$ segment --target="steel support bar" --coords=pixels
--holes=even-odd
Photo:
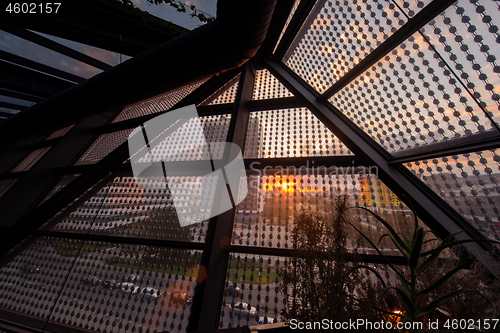
[[[68,81],[57,78],[40,72],[3,61],[0,61],[0,86],[1,86],[10,90],[18,91],[23,93],[46,97],[56,94],[61,91],[74,86],[74,84]]]
[[[306,19],[307,21],[308,16],[315,16],[310,14],[312,10],[315,5],[316,1],[301,1],[292,18],[282,38],[275,51],[274,56],[278,59],[282,59],[285,55],[288,50],[294,42],[295,40],[297,44],[300,39],[299,34],[302,35],[306,32],[302,28],[303,26],[307,26]],[[322,3],[316,6],[316,8],[322,8],[321,4],[325,4],[326,0],[318,0]]]
[[[403,166],[390,164],[387,157],[380,154],[378,150],[355,130],[356,126],[337,109],[330,104],[318,100],[315,94],[306,88],[307,84],[283,64],[268,60],[268,69],[289,89],[297,96],[302,95],[307,101],[309,110],[314,114],[345,144],[354,152],[358,158],[362,158],[367,164],[371,164],[378,167],[379,177],[397,196],[413,206],[420,218],[441,238],[458,231],[465,231],[456,238],[463,239],[485,239],[484,235],[477,231],[458,213],[448,204]],[[494,249],[485,242],[477,243],[473,242],[466,246],[470,253],[496,276],[500,273],[500,267],[498,263],[487,251]]]
[[[15,27],[4,23],[0,23],[0,29],[4,31],[37,44],[44,47],[62,54],[102,70],[107,70],[113,67],[101,61],[86,55],[82,53],[58,43],[40,35],[27,30],[23,28]]]
[[[429,4],[392,35],[355,66],[350,71],[324,92],[320,98],[322,100],[327,100],[333,95],[344,87],[373,65],[388,53],[403,42],[439,14],[457,1],[455,0],[435,0]]]
[[[484,132],[432,144],[413,148],[397,153],[393,153],[394,158],[389,161],[391,164],[408,162],[426,159],[430,159],[445,156],[455,155],[498,148],[500,147],[500,134],[495,130],[492,131]]]
[[[20,111],[25,109],[29,107],[16,104],[5,102],[0,101],[0,107],[6,108],[9,109],[16,110]],[[9,117],[15,114],[17,113],[15,113],[9,114],[4,112],[3,114],[0,114],[2,116]]]
[[[77,83],[85,81],[85,79],[76,75],[45,65],[10,53],[0,50],[0,59],[22,66],[42,72],[63,79]]]
[[[44,99],[39,97],[38,97],[27,94],[20,93],[18,92],[0,88],[0,95],[19,99],[21,100],[25,100],[33,102],[38,102]]]
[[[17,113],[0,112],[0,117],[4,117],[7,118],[14,115],[15,114]],[[9,103],[0,102],[1,103],[3,103],[1,104],[0,105],[1,108],[2,106],[2,104],[4,105],[9,104]],[[3,106],[3,107],[7,107],[5,106]],[[8,106],[7,108],[9,108]]]
[[[207,278],[196,287],[194,296],[190,322],[187,331],[194,332],[201,328],[209,330],[218,328],[226,272],[229,255],[227,248],[230,242],[233,227],[235,207],[216,217],[210,219],[208,232],[205,240],[206,244],[200,265],[207,268]],[[248,103],[252,98],[255,76],[255,71],[252,60],[242,68],[235,102],[227,137],[227,141],[239,145],[243,156],[250,112]],[[229,153],[226,148],[225,154]]]

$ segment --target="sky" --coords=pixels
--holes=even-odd
[[[33,43],[0,30],[0,50],[14,54],[67,72],[85,78],[89,78],[101,72],[101,70]],[[136,7],[162,19],[172,22],[178,25],[191,30],[203,24],[196,18],[191,18],[189,13],[178,13],[175,8],[165,4],[155,5],[150,3],[145,0],[132,0]],[[40,34],[45,37],[83,53],[99,60],[113,66],[128,59],[129,57],[112,52],[56,37],[44,34]],[[204,0],[200,1],[194,0],[184,2],[187,6],[195,5],[197,9],[215,17],[216,15],[216,0]],[[29,107],[33,103],[9,97],[0,96],[0,101]],[[16,113],[17,111],[0,107],[0,112]]]

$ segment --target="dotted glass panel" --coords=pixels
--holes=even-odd
[[[68,239],[54,238],[40,238],[0,270],[1,289],[0,298],[0,307],[53,322],[96,332],[185,332],[189,318],[201,253],[197,250],[162,248],[134,245],[97,242],[81,242]]]
[[[30,169],[32,167],[49,151],[51,147],[47,147],[43,148],[37,149],[32,152],[22,161],[11,171],[13,172],[17,172],[26,171]]]
[[[372,1],[365,0],[363,1],[327,1],[309,27],[301,27],[307,30],[298,44],[287,51],[284,61],[291,69],[318,91],[322,93],[343,76],[399,28],[406,23],[407,19],[390,0]]]
[[[65,128],[58,130],[54,132],[48,137],[45,139],[48,140],[61,137],[67,134],[71,128],[73,128],[74,125],[72,125]]]
[[[161,239],[198,242],[204,242],[208,225],[208,220],[185,227],[180,226],[176,211],[180,205],[174,207],[172,198],[168,189],[149,189],[145,188],[148,183],[161,180],[150,178],[138,179],[137,183],[133,177],[116,177],[115,179],[105,184],[98,191],[93,189],[94,194],[83,196],[66,209],[64,213],[58,215],[44,225],[42,229],[76,233],[87,233],[127,237]],[[196,181],[196,179],[181,178],[175,181],[185,184]],[[202,205],[188,202],[191,206],[201,209]]]
[[[416,33],[379,62],[361,75],[331,98],[330,102],[337,107],[355,123],[390,152],[401,151],[410,148],[491,130],[492,124],[475,102],[462,88],[460,84],[437,56],[433,49],[428,47],[420,34]]]
[[[69,272],[81,246],[81,241],[57,238],[42,237],[35,241],[21,244],[22,249],[18,249],[19,253],[0,269],[0,308],[11,311],[19,312],[28,316],[47,320],[52,312],[61,290],[68,276]]]
[[[0,198],[19,180],[17,179],[8,179],[4,180],[1,180],[0,183]]]
[[[147,152],[146,146],[135,154],[145,154],[137,160],[139,162],[184,161],[218,159],[223,157],[224,144],[211,145],[209,149],[204,149],[206,146],[202,144],[204,139],[207,144],[225,142],[227,137],[231,116],[232,115],[227,114],[223,115],[205,116],[195,118],[189,118],[181,119],[155,138],[150,140],[150,152]]]
[[[455,76],[446,78],[454,81],[458,80],[462,83],[455,88],[455,93],[460,90],[462,95],[467,95],[470,107],[478,110],[478,104],[498,123],[500,119],[500,68],[497,57],[500,53],[500,33],[497,22],[492,16],[498,15],[500,8],[500,3],[496,1],[481,0],[483,1],[459,1],[429,23],[429,28],[425,30],[432,44],[447,63],[452,67]],[[473,96],[477,103],[474,103],[469,95]]]
[[[279,268],[283,268],[287,258],[267,255],[245,254],[231,253],[229,258],[226,275],[226,280],[223,295],[223,305],[221,312],[219,324],[219,328],[225,328],[249,326],[256,325],[256,322],[262,317],[266,317],[268,323],[279,322],[283,321],[281,314],[286,308],[286,300],[284,295],[278,290],[279,276],[277,272]]]
[[[239,74],[219,89],[209,97],[201,103],[199,104],[200,106],[205,105],[209,105],[226,104],[235,102],[236,95],[239,82],[240,74]]]
[[[411,171],[461,214],[476,228],[481,229],[486,236],[492,239],[500,240],[500,188],[499,184],[500,178],[500,156],[497,149],[479,152],[449,156],[431,160],[423,160],[404,164]]]
[[[52,197],[55,194],[70,183],[80,175],[81,174],[73,174],[71,175],[66,175],[62,177],[60,181],[56,184],[42,201],[40,204],[46,201]]]
[[[157,96],[147,100],[125,107],[121,113],[113,120],[113,123],[151,114],[165,111],[169,109],[188,95],[205,82],[207,80],[203,80],[193,84],[182,87]]]
[[[256,75],[254,88],[252,100],[261,100],[268,99],[289,97],[293,97],[293,94],[280,82],[266,69],[262,70],[257,70]]]
[[[269,158],[292,157],[319,156],[330,156],[353,155],[333,133],[326,128],[310,111],[305,108],[296,108],[291,109],[251,112],[250,117],[245,152],[245,158]]]
[[[74,165],[80,165],[93,164],[99,162],[103,158],[127,140],[129,135],[134,129],[127,129],[123,130],[114,132],[100,135]]]
[[[410,17],[412,17],[416,15],[420,10],[429,4],[432,0],[423,0],[425,1],[417,0],[396,0],[396,2],[404,12],[404,13]]]
[[[340,194],[348,194],[348,207],[361,206],[370,209],[378,214],[394,227],[397,231],[407,235],[413,230],[413,214],[376,176],[376,166],[369,169],[361,168],[338,168],[334,166],[326,166],[307,169],[304,165],[302,169],[294,168],[261,171],[261,176],[248,176],[249,189],[247,198],[238,205],[234,223],[232,242],[236,245],[278,248],[292,248],[293,215],[301,209],[309,207],[320,213],[328,220],[333,219],[333,207],[336,196]],[[348,218],[374,242],[378,243],[381,236],[387,232],[373,216],[366,211],[352,209]],[[388,238],[384,238],[380,247],[385,254],[392,255],[401,255]],[[349,235],[351,242],[358,238],[358,234],[353,228],[349,227]],[[364,247],[365,253],[377,254],[366,241]],[[303,174],[305,169],[309,174]]]
[[[302,0],[295,0],[294,4],[286,21],[282,31],[279,37],[273,52],[274,53],[289,25],[293,16],[295,13],[301,1]]]

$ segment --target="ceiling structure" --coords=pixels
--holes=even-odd
[[[150,59],[163,68],[151,47],[165,42],[162,53],[172,44],[192,52],[193,46],[178,41],[192,41],[214,27],[199,29],[173,40],[183,29],[166,30],[140,21],[108,1],[79,2],[80,9],[49,20],[42,18],[20,27],[14,20],[2,23],[0,29],[67,54],[71,52],[29,31],[34,30],[135,57],[90,81],[1,51],[2,80],[0,94],[40,103],[24,114],[40,114],[23,118],[21,114],[3,123],[3,133],[8,133],[0,160],[0,207],[3,229],[0,308],[1,323],[5,328],[22,327],[27,331],[62,331],[69,326],[78,331],[192,331],[250,325],[254,319],[233,316],[225,304],[234,300],[223,291],[227,285],[237,284],[243,289],[241,300],[258,306],[260,315],[275,319],[287,302],[276,290],[276,271],[291,255],[291,217],[300,207],[314,207],[331,218],[333,200],[339,193],[347,193],[351,204],[375,210],[403,234],[412,226],[412,208],[426,227],[442,238],[463,229],[458,239],[500,239],[499,134],[499,69],[495,55],[499,53],[498,29],[489,14],[499,10],[499,1],[299,1],[257,1],[248,8],[261,7],[247,16],[218,15],[216,24],[234,25],[236,31],[223,40],[226,46],[204,44],[197,56],[212,59],[212,51],[226,47],[220,70],[185,70],[190,80],[173,75],[160,94],[153,89],[162,77],[137,82],[136,93],[116,94],[86,113],[84,103],[71,103],[55,94],[93,99],[86,88],[111,86],[119,68],[133,68]],[[244,201],[227,212],[185,229],[179,227],[168,190],[149,190],[131,175],[127,139],[135,128],[163,112],[196,103],[207,142],[233,142],[242,148],[250,192]],[[101,280],[123,280],[129,274],[142,275],[141,287],[152,286],[169,294],[166,298],[150,299],[112,290],[108,292],[82,279],[91,275]],[[498,249],[485,241],[467,247],[468,253],[498,277]],[[374,241],[385,232],[366,214],[355,210],[350,221],[365,226]],[[188,121],[172,130],[172,140],[180,145],[194,135]],[[169,161],[182,166],[204,159],[191,150]],[[389,259],[396,264],[406,264],[397,249],[383,244]],[[245,52],[237,50],[238,33],[255,40]],[[268,29],[238,30],[235,16],[247,26],[254,20]],[[362,257],[365,262],[384,263],[368,245]],[[244,4],[219,1],[219,10],[227,14]],[[73,52],[71,56],[106,71],[106,66]],[[85,20],[87,11],[97,10],[103,18],[96,23]],[[36,119],[42,128],[34,132],[24,119]],[[192,296],[192,301],[176,299],[180,291]],[[197,183],[197,175],[181,180],[188,184]],[[26,265],[36,265],[39,271],[27,273]],[[123,80],[133,81],[140,76],[131,74]],[[5,108],[21,109],[4,103]]]

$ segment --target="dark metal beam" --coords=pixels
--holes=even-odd
[[[76,75],[71,74],[54,68],[19,56],[0,50],[0,59],[25,67],[57,77],[63,79],[77,83],[85,81],[85,79]]]
[[[0,29],[4,31],[37,44],[44,47],[52,50],[92,66],[100,69],[105,70],[112,68],[113,67],[101,61],[86,55],[82,53],[58,43],[40,35],[22,28],[17,27],[13,26],[0,22]]]
[[[0,107],[1,107],[14,110],[18,110],[20,111],[25,109],[29,107],[30,106],[25,106],[11,103],[5,102],[0,101]],[[4,115],[12,116],[13,115],[17,113],[10,114],[3,112]]]
[[[22,100],[25,100],[33,102],[38,102],[44,99],[42,98],[31,95],[21,93],[1,88],[0,89],[0,95],[14,98]]]
[[[0,86],[1,86],[10,90],[19,91],[29,94],[30,92],[34,95],[41,96],[48,96],[53,95],[61,91],[74,86],[74,84],[68,81],[64,80],[36,71],[13,64],[4,61],[0,61]]]
[[[285,55],[287,51],[295,40],[299,41],[301,36],[305,33],[305,29],[301,29],[303,25],[307,25],[306,21],[309,16],[311,17],[316,15],[310,15],[311,11],[315,5],[316,1],[301,1],[290,22],[274,54],[275,58],[282,59]],[[319,0],[321,3],[315,7],[318,8],[322,8],[321,4],[325,4],[326,0]]]
[[[0,117],[4,117],[7,118],[17,113],[12,113],[4,112],[0,111]],[[4,103],[2,102],[0,102],[0,105],[1,107],[2,105],[1,103]],[[10,103],[6,103],[4,104],[8,104]]]
[[[447,8],[457,1],[455,0],[435,0],[429,4],[392,35],[355,66],[351,70],[328,89],[324,92],[320,98],[322,100],[327,100],[333,95],[344,87],[387,54],[389,52],[399,45]]]
[[[485,239],[484,235],[472,227],[469,222],[434,192],[402,165],[390,165],[388,157],[381,154],[374,146],[372,140],[359,135],[359,129],[339,110],[327,102],[319,101],[316,95],[306,88],[306,83],[283,64],[268,60],[268,69],[289,89],[297,96],[302,95],[307,101],[307,107],[314,114],[345,144],[360,158],[366,161],[366,164],[371,164],[378,167],[379,177],[396,195],[416,209],[418,215],[439,237],[443,238],[458,231],[465,231],[456,238],[463,239]],[[496,260],[487,252],[494,249],[491,245],[483,242],[472,242],[466,246],[470,253],[496,276],[500,273],[500,266]]]
[[[404,163],[413,161],[436,158],[446,156],[455,155],[500,148],[500,134],[495,130],[492,131],[484,132],[462,137],[413,148],[398,152],[393,154],[394,158],[389,161],[389,163],[394,164]]]
[[[208,232],[205,240],[206,244],[200,265],[207,268],[207,278],[196,287],[194,296],[190,322],[187,331],[194,332],[201,329],[218,329],[220,310],[222,306],[222,301],[226,270],[229,256],[226,245],[229,245],[233,226],[235,210],[234,208],[210,219]],[[244,65],[241,74],[227,137],[227,141],[238,145],[244,154],[245,144],[250,112],[248,103],[252,98],[255,76],[255,69],[252,61]],[[224,186],[219,183],[217,190]],[[230,149],[226,149],[226,155]]]

